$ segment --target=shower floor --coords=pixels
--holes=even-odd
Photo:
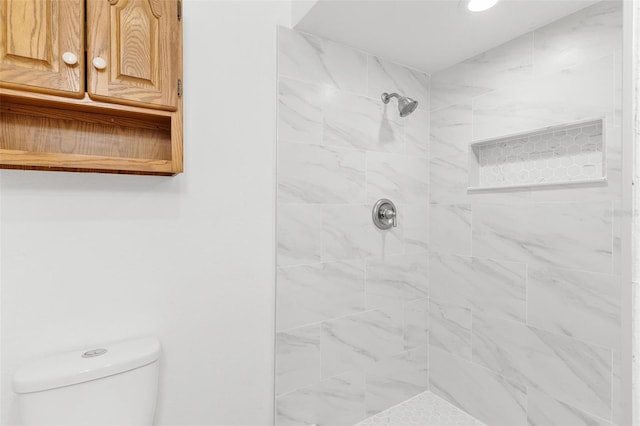
[[[427,391],[412,398],[398,405],[377,414],[357,424],[356,426],[486,426],[474,418],[443,399],[430,392]]]

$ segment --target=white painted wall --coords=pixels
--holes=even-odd
[[[291,2],[187,1],[184,6],[185,173],[173,178],[88,174],[6,171],[1,172],[2,237],[1,241],[2,425],[15,423],[14,397],[10,386],[11,374],[21,363],[51,352],[96,343],[149,334],[159,336],[164,350],[157,425],[265,425],[272,424],[274,303],[274,192],[275,166],[276,25],[290,25]]]

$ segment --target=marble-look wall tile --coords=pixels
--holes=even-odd
[[[404,130],[400,121],[394,117],[390,118],[384,111],[382,101],[342,92],[332,97],[325,109],[323,124],[323,143],[327,145],[356,148],[366,150],[401,153],[405,152]]]
[[[382,93],[386,92],[389,93],[397,92],[401,95],[410,97],[418,102],[418,108],[428,110],[429,108],[429,76],[425,73],[396,64],[374,56],[368,55],[368,96],[374,99],[380,99]],[[399,117],[398,111],[393,101],[386,106],[389,111]]]
[[[430,200],[433,203],[446,204],[462,204],[468,202],[467,189],[469,187],[468,160],[468,155],[453,156],[434,158],[429,162],[430,184]]]
[[[443,303],[430,297],[429,314],[429,344],[450,353],[466,359],[471,360],[471,336],[472,318],[471,311],[466,308]]]
[[[615,349],[620,346],[621,302],[621,281],[619,276],[563,269],[530,266],[528,272],[527,303],[528,308],[527,321],[530,325],[556,333]]]
[[[433,112],[467,101],[483,94],[490,93],[492,89],[480,86],[472,81],[474,80],[462,62],[431,76],[431,111]]]
[[[404,329],[403,333],[404,339],[404,350],[414,349],[418,347],[427,345],[429,332],[428,327],[428,316],[429,300],[427,298],[404,303]]]
[[[619,50],[622,44],[622,0],[602,1],[534,31],[534,52],[535,62],[534,73],[538,75],[570,68],[610,54],[614,51]]]
[[[502,188],[498,190],[482,192],[473,192],[467,194],[467,199],[472,205],[480,203],[497,204],[525,203],[530,201],[532,197],[532,191],[527,188]]]
[[[366,263],[366,305],[368,309],[378,307],[397,302],[405,302],[428,297],[428,259],[425,253],[418,255],[404,255],[390,256],[380,260],[371,260]]]
[[[390,306],[328,321],[322,323],[321,351],[322,355],[322,377],[330,377],[352,369],[362,369],[403,351],[404,347],[403,338],[403,312],[401,304]]]
[[[279,75],[293,78],[299,80],[325,85],[358,94],[366,94],[367,57],[364,53],[344,45],[327,40],[314,35],[300,32],[279,26],[278,37],[278,71]]]
[[[620,93],[619,66],[621,1],[599,3],[431,77],[430,158],[430,253],[429,293],[434,302],[469,310],[472,316],[472,363],[438,349],[436,335],[442,327],[434,320],[437,310],[430,306],[429,336],[431,352],[430,363],[431,389],[438,393],[438,382],[459,394],[468,395],[469,412],[489,424],[520,425],[555,424],[609,424],[613,410],[614,422],[619,388],[614,360],[612,364],[610,348],[616,348],[619,337],[619,287],[610,273],[618,266],[615,207],[621,188],[621,137],[617,132]],[[604,117],[608,184],[598,187],[551,188],[490,193],[466,194],[469,143],[564,123]],[[500,419],[505,410],[500,404],[487,416],[472,411],[478,399],[488,392],[485,388],[471,393],[467,384],[454,388],[463,366],[498,377],[521,389],[520,418]],[[441,205],[468,206],[468,222],[444,216]],[[464,245],[464,223],[472,224],[472,252],[459,251]],[[526,415],[525,387],[529,387],[529,419]],[[438,361],[445,357],[456,362],[441,366]],[[477,406],[478,412],[492,405],[492,401]]]
[[[381,198],[388,198],[395,202],[402,203],[409,203],[426,202],[428,198],[429,163],[427,159],[408,156],[368,152],[366,160],[366,183],[367,199],[368,203],[374,203]]]
[[[285,78],[279,78],[278,109],[278,141],[321,144],[322,140],[322,124],[324,100],[322,96],[323,91],[320,86],[313,84]]]
[[[575,426],[613,426],[610,422],[596,417],[583,411],[555,399],[532,387],[529,387],[527,392],[528,426],[547,426],[552,425]]]
[[[278,201],[293,203],[347,203],[364,202],[365,176],[365,157],[364,153],[352,150],[314,145],[309,145],[280,142],[278,148]]]
[[[307,426],[315,424],[320,425],[351,426],[365,418],[365,382],[363,373],[353,371],[319,382],[312,386],[305,388],[277,397],[275,422],[276,426]]]
[[[591,185],[577,186],[543,187],[531,188],[531,200],[535,202],[576,202],[601,203],[619,197],[614,193],[620,193],[621,186],[619,185],[620,179],[619,172],[614,177],[609,170],[607,173],[607,183],[603,184],[599,183],[595,183]],[[607,155],[607,163],[611,164],[610,158]]]
[[[350,262],[332,262],[310,265],[281,268],[277,269],[277,329],[282,330],[363,311],[365,304],[365,265],[363,261],[352,261]]]
[[[372,204],[360,205],[323,205],[322,256],[323,261],[354,259],[380,259],[386,256],[403,253],[403,234],[404,228],[402,212],[398,211],[398,227],[387,230],[380,230],[373,225],[371,215]]]
[[[464,255],[471,255],[471,206],[467,204],[435,204],[431,203],[429,211],[430,247],[435,252]]]
[[[430,390],[488,425],[526,425],[526,388],[484,368],[433,347],[429,349],[429,380]]]
[[[279,203],[277,217],[277,260],[278,266],[287,266],[317,263],[321,260],[321,246],[322,212],[314,204],[295,204]]]
[[[598,118],[613,114],[613,56],[609,56],[560,72],[532,80],[515,88],[495,91],[473,99],[473,140],[481,140],[534,130],[554,125]]]
[[[430,117],[430,158],[466,157],[468,154],[468,148],[473,136],[473,128],[472,126],[473,114],[470,102],[463,103],[435,111],[432,111]]]
[[[370,366],[366,372],[366,400],[367,416],[372,416],[426,390],[428,386],[428,367],[427,349],[426,345],[417,349],[399,354]]]
[[[610,272],[612,252],[611,245],[612,238],[611,205],[606,203],[533,204],[524,203],[511,205],[501,204],[473,204],[473,254],[484,257],[533,263],[558,267],[580,269],[596,272]]]
[[[474,97],[502,88],[514,86],[529,78],[532,72],[533,50],[533,33],[528,33],[495,48],[450,67],[433,75],[431,81],[431,109],[435,110],[469,100]]]
[[[430,295],[438,300],[469,308],[475,313],[479,313],[497,318],[524,322],[526,311],[526,264],[448,255],[433,252],[430,257]]]
[[[430,113],[426,110],[416,109],[412,114],[402,119],[402,124],[405,131],[406,154],[414,157],[427,158],[429,157],[429,137]]]
[[[321,380],[321,374],[320,337],[321,333],[320,324],[313,325],[276,333],[276,374],[275,379],[276,395],[280,395],[296,389],[312,385]]]
[[[584,343],[577,340],[557,335],[514,322],[494,319],[474,314],[472,343],[474,361],[504,376],[515,380],[524,385],[536,387],[553,397],[579,408],[593,413],[601,417],[610,418],[611,414],[611,351]]]
[[[428,216],[429,206],[427,202],[424,203],[396,205],[402,220],[399,224],[403,228],[403,232],[406,254],[423,253],[427,253],[429,246]]]

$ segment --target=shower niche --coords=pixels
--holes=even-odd
[[[527,188],[541,186],[554,186],[596,184],[606,183],[605,132],[605,119],[599,118],[590,120],[558,125],[521,133],[471,143],[469,151],[469,192],[505,189]]]

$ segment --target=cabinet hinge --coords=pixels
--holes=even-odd
[[[177,3],[177,17],[178,21],[181,21],[182,17],[182,0],[178,0]]]
[[[178,79],[177,86],[177,94],[179,98],[181,98],[183,93],[183,84],[181,79]]]

